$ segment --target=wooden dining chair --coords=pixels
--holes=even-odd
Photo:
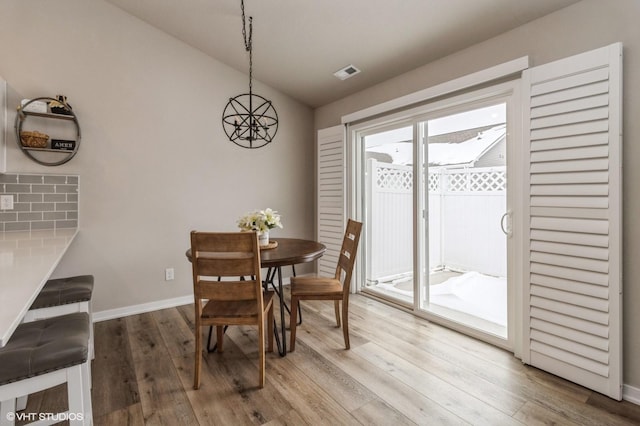
[[[295,347],[298,309],[300,300],[333,300],[334,304],[337,327],[341,327],[340,302],[342,300],[342,326],[346,350],[350,348],[348,325],[348,309],[351,279],[359,242],[362,227],[362,223],[349,219],[345,232],[334,277],[302,276],[291,278],[291,293],[290,340],[290,351],[294,351]]]
[[[191,244],[195,314],[195,334],[196,340],[194,382],[194,389],[200,388],[200,377],[203,348],[202,327],[216,326],[217,334],[217,352],[223,352],[223,327],[230,325],[255,325],[258,329],[259,363],[259,388],[265,387],[265,319],[267,323],[268,352],[273,352],[273,292],[263,292],[261,276],[260,253],[257,234],[253,232],[217,233],[191,231]]]

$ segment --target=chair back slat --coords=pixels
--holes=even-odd
[[[350,283],[359,243],[362,226],[362,223],[349,219],[346,228],[342,244],[336,269],[335,278],[342,281],[343,285],[343,292],[348,293],[350,288]]]
[[[237,253],[235,257],[212,257],[211,253],[205,252],[196,254],[195,262],[197,262],[198,272],[200,276],[213,276],[238,277],[253,273],[254,269],[254,261],[253,257],[246,257],[247,253]]]
[[[197,298],[202,299],[227,301],[236,300],[248,300],[257,299],[256,288],[256,284],[255,280],[245,281],[211,281],[201,279],[196,287],[197,294]]]
[[[254,232],[246,232],[244,237],[238,237],[236,232],[202,232],[192,231],[192,246],[194,242],[199,250],[205,252],[233,254],[235,252],[242,252],[251,253],[253,246],[253,237],[258,235]]]

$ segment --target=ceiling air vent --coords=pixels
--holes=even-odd
[[[335,76],[341,80],[344,80],[357,74],[361,72],[362,71],[358,69],[353,65],[349,65],[334,73]]]

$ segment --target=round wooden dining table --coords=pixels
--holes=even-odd
[[[290,311],[284,300],[282,271],[282,267],[287,266],[292,266],[293,270],[293,276],[296,276],[295,265],[311,262],[317,260],[325,253],[326,249],[325,245],[316,241],[310,240],[290,238],[271,238],[271,244],[276,246],[272,248],[262,248],[260,254],[262,267],[267,269],[267,273],[263,280],[263,285],[267,290],[270,284],[278,296],[280,305],[280,332],[276,326],[274,330],[279,353],[281,356],[285,356],[287,351],[286,336],[285,311]],[[191,261],[191,249],[187,249],[186,254],[189,261]]]

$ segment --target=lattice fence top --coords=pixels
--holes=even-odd
[[[440,192],[441,173],[430,173],[428,176],[428,191],[433,193],[434,192]]]
[[[506,171],[504,167],[494,167],[490,168],[448,169],[443,169],[430,173],[428,177],[428,189],[429,193],[448,192],[456,193],[467,192],[498,192],[506,190]],[[378,190],[406,192],[412,190],[413,174],[412,166],[405,166],[377,163],[374,173],[376,186]]]
[[[390,165],[384,165],[386,166],[379,165],[375,171],[376,184],[378,189],[391,190],[389,191],[396,190],[402,192],[412,191],[413,173],[411,166],[396,166],[390,167]]]
[[[490,169],[466,169],[458,171],[450,170],[445,171],[445,175],[447,180],[447,184],[446,191],[451,192],[496,192],[506,190],[506,171],[492,168]]]

